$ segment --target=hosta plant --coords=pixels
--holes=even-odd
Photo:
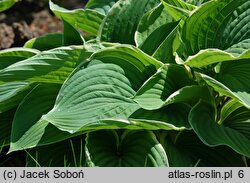
[[[0,113],[1,117],[0,140],[1,148],[9,148],[10,155],[13,151],[24,151],[27,155],[26,166],[99,166],[104,167],[123,166],[127,167],[160,166],[248,166],[250,155],[250,18],[250,0],[212,0],[208,1],[164,0],[90,0],[83,9],[69,10],[50,2],[50,9],[64,22],[64,31],[35,38],[29,41],[21,48],[13,48],[0,51]]]

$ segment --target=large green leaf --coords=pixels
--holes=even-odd
[[[209,146],[215,146],[224,145],[228,146],[238,153],[248,157],[250,157],[250,139],[249,130],[245,129],[249,129],[250,123],[249,119],[245,121],[233,121],[226,125],[219,125],[215,120],[215,110],[212,106],[205,102],[200,101],[193,108],[190,112],[189,118],[189,122],[196,133],[203,142],[204,143]]]
[[[43,51],[53,49],[58,47],[63,46],[63,33],[49,33],[51,34],[42,35],[42,36],[31,39],[24,44],[24,47],[27,48],[32,48],[37,49],[41,51]]]
[[[92,52],[90,52],[81,46],[72,46],[70,47],[62,47],[47,51],[42,52],[31,58],[21,61],[10,66],[0,71],[0,81],[8,82],[11,81],[30,81],[34,82],[57,83],[63,83],[64,81],[78,64],[90,56]]]
[[[11,131],[12,123],[13,117],[14,119],[15,109],[14,109],[1,113],[0,114],[0,128],[1,126],[0,131],[0,149],[2,149],[2,147],[9,145],[10,141]]]
[[[238,56],[244,53],[245,52],[249,51],[250,45],[250,39],[245,39],[233,45],[225,50],[225,51],[230,53],[235,56]]]
[[[247,59],[250,59],[250,50],[242,53],[242,54],[235,56],[233,54],[217,49],[204,49],[206,50],[202,50],[195,55],[193,56],[189,56],[187,60],[186,59],[185,64],[191,67],[200,68],[213,64],[222,62],[227,61],[235,61]]]
[[[34,49],[24,48],[8,48],[10,49],[1,50],[0,53],[0,69],[3,69],[9,66],[10,65],[22,60],[24,60],[33,56],[39,53],[39,51]]]
[[[67,132],[62,132],[45,121],[39,121],[42,115],[50,110],[53,106],[59,90],[61,85],[55,84],[39,84],[26,96],[20,104],[15,114],[12,128],[11,137],[10,152],[18,150],[26,149],[40,145],[44,145],[56,142],[70,137],[70,134],[66,133]]]
[[[33,167],[37,166],[46,167],[79,167],[86,166],[86,161],[84,148],[85,144],[85,136],[78,136],[71,139],[68,139],[64,141],[56,143],[54,143],[50,145],[33,148],[30,150],[28,152],[26,163],[27,168],[28,167]]]
[[[178,8],[190,11],[194,10],[196,7],[194,5],[184,2],[186,1],[178,0],[161,0],[164,2],[172,6],[178,7]]]
[[[139,23],[138,26],[137,30],[135,34],[135,41],[137,46],[138,46],[142,45],[151,34],[157,29],[163,25],[167,23],[169,23],[173,21],[173,19],[167,12],[162,4],[159,4],[159,5],[144,14]],[[158,35],[156,38],[160,37],[162,35]]]
[[[174,57],[176,49],[178,48],[180,43],[178,39],[175,38],[177,37],[181,22],[174,22],[172,23],[166,24],[167,28],[165,31],[167,32],[170,31],[169,33],[161,43],[157,49],[155,51],[152,56],[157,59],[160,60],[165,63],[175,63],[175,61]]]
[[[215,79],[211,77],[201,74],[202,78],[206,81],[208,85],[212,86],[216,91],[223,95],[229,96],[239,101],[248,108],[250,108],[250,77],[249,72],[250,74],[250,64],[249,59],[243,59],[241,60],[229,61],[221,63],[220,67],[218,69],[218,73],[215,77]]]
[[[12,108],[17,106],[21,101],[24,96],[34,87],[27,82],[9,82],[7,83],[0,84],[0,113],[8,110]]]
[[[165,8],[169,15],[170,14],[172,16],[175,21],[179,21],[181,19],[185,19],[191,14],[191,10],[195,9],[194,8],[192,5],[188,4],[185,3],[178,0],[161,0],[161,1]],[[184,22],[183,23],[184,25]]]
[[[70,24],[62,18],[64,26],[63,39],[63,46],[78,45],[83,45],[84,41],[84,39],[78,31]]]
[[[116,3],[111,9],[108,13],[103,22],[100,28],[99,34],[98,38],[102,41],[114,42],[125,43],[133,44],[135,43],[134,39],[134,35],[136,31],[136,29],[143,14],[150,10],[152,8],[159,4],[159,0],[121,0]]]
[[[0,3],[0,12],[1,12],[9,8],[14,5],[17,1],[18,0],[1,0]]]
[[[91,57],[89,63],[82,64],[67,80],[64,84],[60,92],[54,107],[49,113],[43,116],[43,120],[48,121],[58,127],[59,129],[73,133],[81,129],[88,130],[88,129],[109,128],[130,128],[130,123],[127,118],[140,107],[131,99],[139,88],[147,78],[155,72],[161,65],[161,63],[155,60],[134,47],[128,46],[118,46],[116,47],[108,48],[98,52]]]
[[[137,30],[135,34],[135,40],[138,47],[146,53],[152,55],[157,59],[162,61],[163,62],[172,62],[174,61],[173,52],[173,45],[172,45],[178,29],[179,27],[179,22],[173,22],[173,18],[171,16],[167,11],[161,3],[160,5],[146,13],[142,18],[138,26]]]
[[[249,30],[248,28],[250,24],[249,17],[249,13],[250,5],[249,0],[221,0],[219,1],[211,1],[201,6],[195,11],[191,15],[186,22],[183,32],[183,36],[182,37],[186,47],[187,56],[195,54],[202,49],[211,48],[218,48],[224,50],[242,41],[250,38]]]
[[[106,15],[112,7],[118,0],[89,0],[85,6],[85,8],[89,9],[93,9],[103,14],[104,15]]]
[[[249,139],[250,139],[250,132],[249,134],[250,128],[250,110],[248,109],[238,102],[234,100],[231,100],[224,105],[221,111],[220,119],[218,123],[229,127],[241,132],[243,134]]]
[[[183,1],[190,4],[197,6],[201,6],[202,4],[207,2],[211,0],[181,0]]]
[[[222,123],[227,125],[228,123],[226,122],[239,122],[243,121],[248,120],[250,119],[250,110],[244,107],[242,104],[235,100],[230,100],[223,106],[221,110],[220,119],[218,123],[221,124],[223,124]]]
[[[56,16],[63,19],[73,26],[82,30],[90,34],[91,35],[96,36],[98,32],[100,25],[104,17],[105,16],[97,11],[89,9],[84,9],[68,10],[64,8],[60,7],[52,2],[51,0],[50,2],[50,8]]]
[[[129,121],[133,122],[133,124],[135,124],[139,127],[146,129],[156,130],[160,129],[167,130],[175,130],[180,131],[186,129],[190,129],[190,125],[188,122],[188,115],[190,111],[191,107],[189,105],[181,103],[177,103],[175,104],[171,104],[163,107],[157,110],[150,110],[140,109],[136,111],[130,116],[129,117]]]
[[[86,151],[87,163],[89,166],[112,167],[133,167],[156,166],[168,166],[168,160],[164,150],[160,143],[157,141],[156,137],[152,132],[148,131],[124,131],[121,135],[115,131],[108,130],[110,131],[100,131],[88,133],[86,141]]]
[[[198,93],[203,94],[201,93],[207,90],[194,86],[190,88],[184,88],[182,87],[194,84],[190,74],[183,66],[171,64],[164,64],[149,80],[148,79],[138,91],[133,99],[143,108],[149,110],[158,109],[165,105],[176,102],[185,102],[187,98],[191,99]],[[192,97],[188,96],[191,95]]]
[[[224,146],[213,147],[209,147],[202,143],[195,133],[192,131],[182,131],[177,133],[175,132],[162,132],[160,135],[161,143],[165,150],[169,160],[169,167],[192,167],[196,166],[201,167],[229,167],[236,166],[241,167],[246,165],[241,155],[235,152],[228,147]]]

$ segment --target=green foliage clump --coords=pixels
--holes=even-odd
[[[0,147],[10,147],[8,152],[23,151],[27,153],[27,166],[100,166],[104,167],[123,166],[127,167],[160,166],[246,166],[250,153],[250,38],[249,30],[250,21],[248,0],[217,0],[205,1],[159,0],[90,0],[84,9],[68,10],[50,2],[50,9],[64,22],[64,31],[35,38],[27,42],[23,48],[13,48],[0,51]]]

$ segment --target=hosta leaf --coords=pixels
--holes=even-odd
[[[211,0],[181,0],[183,1],[190,4],[197,6],[203,5],[202,4],[207,2]]]
[[[60,18],[61,18],[66,21],[73,26],[86,32],[90,34],[91,35],[96,36],[98,32],[100,25],[104,17],[105,16],[97,11],[89,9],[84,9],[68,10],[57,5],[50,1],[50,8],[53,12],[54,14]]]
[[[37,147],[30,150],[29,151],[27,156],[26,165],[28,167],[33,167],[37,166],[46,167],[79,167],[86,166],[86,161],[84,148],[85,144],[85,136],[77,136],[77,137],[60,142],[45,146]]]
[[[53,106],[57,95],[61,85],[53,84],[40,84],[33,89],[23,100],[16,111],[14,119],[12,128],[11,137],[10,152],[18,150],[25,149],[41,145],[49,144],[58,141],[63,140],[71,135],[67,134],[69,133],[59,131],[59,130],[48,123],[48,122],[39,120],[43,114],[49,111]]]
[[[239,55],[243,54],[243,53],[248,51],[249,53],[250,43],[250,39],[247,39],[243,40],[240,42],[233,45],[227,49],[225,51],[230,53],[235,56],[239,56]]]
[[[133,167],[156,166],[168,166],[168,160],[164,150],[160,143],[157,141],[156,137],[152,132],[148,131],[126,131],[121,135],[115,131],[108,130],[110,131],[100,131],[88,133],[86,141],[86,151],[87,163],[89,166],[112,167]]]
[[[174,58],[174,53],[176,50],[174,49],[178,48],[179,44],[179,42],[174,42],[177,40],[175,39],[181,24],[180,22],[176,22],[168,24],[167,23],[168,28],[167,32],[169,29],[170,28],[171,30],[167,36],[155,51],[152,56],[157,59],[160,60],[165,63],[175,63]]]
[[[95,39],[91,39],[93,40],[90,40],[86,42],[85,42],[84,46],[88,51],[93,52],[93,53],[109,47],[118,46],[122,44],[117,43],[101,42],[100,42]]]
[[[248,28],[250,24],[249,17],[250,2],[247,0],[241,0],[237,1],[233,0],[221,0],[219,1],[211,1],[206,3],[194,12],[192,14],[188,19],[184,28],[182,37],[186,47],[187,55],[191,55],[196,54],[199,50],[209,48],[218,48],[224,50],[242,41],[250,38],[249,30]]]
[[[181,19],[187,18],[191,12],[189,10],[181,8],[177,6],[175,6],[165,2],[164,0],[161,0],[162,4],[163,4],[165,9],[168,13],[175,21],[179,21]]]
[[[165,64],[148,80],[146,81],[136,94],[134,99],[142,108],[150,110],[158,109],[167,104],[174,103],[176,99],[178,103],[179,102],[183,102],[181,98],[190,98],[189,96],[192,92],[197,91],[195,92],[200,93],[202,89],[197,88],[193,89],[181,89],[182,87],[193,84],[191,77],[187,70],[183,66],[171,64]],[[178,74],[178,78],[176,77]]]
[[[17,1],[18,0],[1,0],[0,3],[0,12],[1,12],[9,8],[14,5]]]
[[[184,2],[186,1],[178,0],[161,0],[164,2],[168,4],[179,8],[182,9],[190,11],[194,10],[196,7],[194,5]]]
[[[228,102],[222,107],[221,112],[219,124],[224,124],[226,125],[230,123],[231,122],[235,123],[239,122],[243,122],[250,119],[250,110],[246,108],[241,104],[235,100],[231,100]],[[246,130],[247,132],[247,129]]]
[[[146,13],[144,14],[139,23],[137,30],[135,34],[135,41],[137,46],[138,46],[142,45],[151,34],[157,29],[163,25],[167,23],[169,23],[173,21],[173,19],[167,12],[162,4],[160,4],[154,8]],[[157,38],[159,38],[158,37],[154,37]],[[160,35],[158,35],[159,36],[160,38]]]
[[[235,91],[232,90],[220,82],[214,79],[213,78],[203,74],[201,74],[201,76],[209,86],[211,86],[214,90],[218,92],[222,95],[228,96],[234,99],[235,99],[243,104],[247,107],[249,108],[249,94],[245,92]]]
[[[32,48],[37,49],[41,51],[49,50],[55,48],[62,46],[63,46],[63,33],[51,33],[42,36],[31,39],[24,44],[24,47],[27,48]]]
[[[145,13],[157,5],[161,1],[157,0],[122,0],[120,1],[119,1],[111,8],[103,22],[100,28],[98,38],[102,41],[114,42],[125,43],[133,44],[135,43],[134,38],[134,34],[141,18],[143,15]]]
[[[250,50],[243,53],[239,55],[235,56],[234,55],[224,51],[217,49],[207,49],[205,50],[201,50],[200,52],[193,56],[189,56],[187,60],[186,59],[185,64],[191,67],[201,68],[205,66],[212,65],[210,64],[218,63],[226,61],[235,61],[247,59],[250,59]]]
[[[248,157],[250,157],[250,139],[249,130],[242,132],[246,128],[242,128],[242,125],[249,128],[249,120],[243,122],[245,123],[234,121],[236,122],[231,122],[230,126],[228,125],[219,125],[215,120],[215,112],[213,107],[205,102],[200,101],[193,108],[190,112],[189,118],[189,122],[196,133],[203,142],[204,143],[209,146],[215,146],[224,145],[228,146],[238,153]],[[233,126],[235,124],[240,128],[234,128]],[[242,124],[238,126],[237,124]]]
[[[112,7],[118,0],[89,0],[85,6],[86,9],[93,9],[99,12],[104,15],[106,15]]]
[[[144,52],[148,54],[153,55],[153,57],[164,62],[172,62],[174,61],[172,45],[178,29],[179,22],[173,22],[172,18],[168,13],[162,4],[161,4],[145,14],[142,18],[138,26],[137,30],[135,34],[135,40],[140,49],[144,51]]]
[[[0,149],[4,146],[5,146],[9,145],[10,141],[11,131],[12,123],[13,117],[14,119],[15,109],[14,109],[1,113],[0,114],[0,127],[1,125],[0,132]],[[0,152],[1,154],[1,150]]]
[[[81,46],[74,46],[70,47],[62,47],[47,51],[42,52],[31,58],[21,61],[10,66],[0,71],[0,81],[8,82],[11,81],[30,81],[34,82],[57,83],[63,83],[64,81],[77,65],[91,55],[91,53]]]
[[[236,110],[242,110],[239,108],[244,108],[241,103],[240,103],[236,100],[232,100],[228,101],[225,105],[224,104],[220,112],[220,119],[218,123],[221,124],[228,118],[230,118],[234,114]]]
[[[238,102],[234,100],[231,100],[224,105],[221,111],[221,117],[218,123],[234,129],[241,132],[243,134],[249,139],[250,139],[250,132],[249,134],[250,128],[250,110],[248,109]]]
[[[22,99],[32,88],[33,86],[29,84],[31,83],[25,82],[8,82],[10,83],[6,83],[0,84],[0,113],[8,110],[16,106],[20,103]]]
[[[203,74],[201,74],[202,78],[206,81],[208,85],[212,86],[218,92],[223,95],[229,96],[239,101],[248,108],[250,108],[250,74],[249,76],[250,70],[250,64],[249,59],[244,59],[240,60],[223,62],[220,66],[218,73],[215,79],[212,78]]]
[[[67,22],[63,20],[64,27],[63,38],[63,46],[78,45],[83,45],[84,41],[84,39],[81,35],[72,25]]]
[[[137,126],[142,128],[144,129],[157,130],[161,129],[168,130],[176,130],[178,131],[186,129],[190,129],[190,126],[188,122],[188,115],[190,111],[191,107],[188,105],[181,103],[176,103],[178,104],[173,104],[160,108],[162,109],[154,110],[150,110],[140,109],[136,111],[130,116],[129,117],[129,121],[130,121]]]
[[[128,46],[118,46],[116,47],[108,48],[94,54],[91,58],[89,63],[83,64],[72,74],[64,84],[60,92],[54,107],[49,113],[43,116],[43,120],[48,121],[59,128],[59,129],[73,133],[81,129],[88,130],[88,129],[109,128],[116,128],[127,127],[130,123],[126,118],[140,107],[130,98],[134,96],[135,92],[150,75],[152,75],[161,64],[134,47]]]
[[[162,141],[161,142],[165,150],[169,160],[169,167],[192,167],[196,166],[201,167],[223,167],[242,166],[246,166],[241,156],[233,151],[229,147],[223,146],[213,147],[209,147],[203,144],[199,139],[196,134],[192,131],[183,131],[176,133],[169,133],[166,136],[166,132],[162,132],[161,137]]]
[[[10,49],[1,50],[0,53],[0,69],[3,69],[9,66],[10,65],[22,60],[24,60],[35,55],[39,53],[39,51],[34,49],[24,48],[8,48]]]

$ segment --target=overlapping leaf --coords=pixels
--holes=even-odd
[[[20,103],[22,99],[32,88],[33,86],[29,84],[31,83],[25,82],[10,82],[6,83],[0,84],[0,113],[6,111],[15,107]]]
[[[33,89],[23,100],[19,106],[15,114],[12,127],[11,138],[10,151],[13,151],[25,149],[37,146],[42,145],[53,143],[70,137],[70,135],[65,132],[62,132],[45,121],[39,121],[42,115],[50,110],[53,106],[57,95],[60,88],[60,85],[55,84],[45,85],[40,84]]]
[[[187,18],[191,13],[191,9],[192,11],[195,7],[191,5],[186,3],[179,0],[161,0],[161,1],[165,8],[169,15],[170,14],[172,16],[175,21],[179,21],[182,18]]]
[[[104,17],[105,16],[97,11],[89,9],[84,9],[68,10],[57,5],[50,1],[50,8],[57,17],[61,18],[66,21],[73,26],[82,30],[90,34],[91,35],[96,36],[98,32],[100,25]]]
[[[86,148],[87,164],[90,166],[113,167],[133,167],[156,166],[168,166],[168,160],[164,150],[161,144],[157,140],[155,136],[152,132],[148,131],[125,131],[121,136],[115,131],[108,130],[110,131],[100,131],[89,133],[86,140]]]
[[[245,121],[231,121],[224,125],[220,125],[216,122],[215,109],[210,105],[205,102],[201,101],[191,110],[189,117],[189,121],[193,129],[199,137],[206,145],[211,146],[215,146],[224,145],[228,146],[238,153],[248,157],[250,156],[250,140],[249,130],[250,123],[249,118]]]
[[[104,15],[106,15],[112,7],[118,0],[89,0],[85,6],[85,8],[89,9],[93,9],[103,14]]]
[[[9,145],[10,141],[11,131],[12,123],[13,117],[14,119],[15,109],[11,109],[13,110],[6,111],[2,113],[0,113],[0,127],[1,125],[0,132],[0,149],[2,149],[2,147]]]
[[[207,2],[211,0],[181,0],[183,1],[190,4],[197,6],[203,5],[202,4]]]
[[[137,26],[140,20],[144,13],[145,13],[157,5],[161,1],[157,0],[121,0],[116,3],[110,10],[104,20],[100,28],[99,36],[98,36],[101,41],[117,42],[122,43],[126,43],[133,44],[135,43],[134,38],[134,34],[136,31]]]
[[[250,118],[250,111],[247,109],[241,104],[235,100],[230,100],[223,106],[221,110],[220,119],[218,123],[220,124],[232,121],[238,122],[242,121],[247,120]]]
[[[92,52],[89,52],[81,46],[73,46],[71,47],[62,47],[47,51],[42,52],[33,57],[30,58],[23,61],[18,62],[0,71],[0,81],[6,82],[13,81],[29,81],[34,82],[63,83],[64,81],[78,64],[90,56]]]
[[[195,9],[195,6],[186,2],[182,0],[161,0],[164,2],[168,4],[179,8],[182,9],[186,10],[191,11]]]
[[[206,75],[202,74],[201,73],[201,77],[207,82],[207,84],[211,86],[218,92],[222,95],[225,95],[233,98],[239,101],[248,108],[250,108],[250,79],[249,75],[250,71],[250,64],[249,59],[243,59],[241,60],[229,61],[221,63],[221,64],[218,70],[218,74],[216,75],[215,79]]]
[[[211,1],[205,4],[195,11],[191,15],[186,22],[183,33],[182,37],[186,47],[187,55],[192,55],[203,49],[210,48],[218,48],[224,50],[229,48],[234,45],[243,41],[249,39],[248,27],[249,27],[249,13],[250,4],[248,0],[241,0],[237,1],[233,0],[221,0],[219,1]]]
[[[10,65],[22,60],[24,60],[33,56],[39,53],[39,51],[34,49],[24,48],[8,48],[10,49],[1,50],[0,53],[0,69],[3,69],[9,66]]]
[[[172,18],[165,9],[163,5],[161,4],[159,4],[159,5],[146,13],[143,16],[139,23],[135,36],[136,45],[139,46],[143,44],[143,42],[145,42],[149,35],[153,33],[156,29],[167,23],[169,23],[173,21]],[[155,37],[158,38],[158,36]]]
[[[191,109],[190,105],[185,104],[181,103],[174,103],[176,104],[171,104],[161,108],[162,109],[155,110],[151,110],[139,109],[129,116],[129,121],[130,121],[138,127],[144,129],[157,130],[161,129],[162,130],[173,130],[180,131],[185,129],[189,129],[191,128],[189,123],[188,122],[188,115]]]
[[[238,56],[244,53],[245,52],[249,51],[250,45],[250,39],[246,39],[241,41],[240,42],[233,45],[227,49],[225,51],[230,53],[235,56]]]
[[[161,64],[137,49],[129,46],[116,46],[118,47],[108,48],[93,55],[90,62],[82,65],[78,68],[64,84],[60,92],[55,105],[53,109],[47,114],[43,118],[56,126],[60,129],[74,133],[82,128],[85,130],[89,129],[108,128],[118,128],[129,126],[130,123],[127,119],[132,113],[139,109],[139,106],[130,98],[134,96],[136,90],[142,85],[145,80],[159,68]]]
[[[228,147],[224,146],[213,147],[209,147],[203,144],[199,139],[196,134],[192,131],[182,131],[177,133],[175,132],[170,133],[162,132],[162,139],[161,143],[165,150],[169,160],[169,165],[172,167],[192,167],[196,166],[201,167],[208,167],[212,166],[217,167],[222,167],[243,166],[247,166],[241,156],[232,150]]]
[[[63,19],[64,28],[63,37],[63,46],[78,45],[83,45],[84,41],[84,39],[81,35],[73,26]]]
[[[182,66],[171,64],[164,65],[148,80],[144,84],[139,90],[134,98],[134,99],[142,108],[151,110],[154,109],[158,109],[168,104],[178,102],[184,102],[188,100],[193,100],[193,98],[199,97],[203,98],[209,96],[209,90],[207,93],[205,88],[195,86],[182,88],[186,86],[193,85],[192,77],[188,71]],[[175,76],[178,75],[178,78]]]
[[[173,52],[173,43],[179,27],[179,22],[175,22],[172,17],[164,7],[161,3],[160,5],[146,13],[142,18],[138,26],[137,30],[135,34],[135,40],[138,47],[142,50],[148,54],[153,55],[153,57],[164,62],[172,62],[174,61]]]
[[[24,47],[27,48],[32,48],[37,49],[41,51],[49,50],[52,49],[63,46],[63,33],[49,33],[51,34],[42,35],[42,36],[31,39],[24,44]]]

